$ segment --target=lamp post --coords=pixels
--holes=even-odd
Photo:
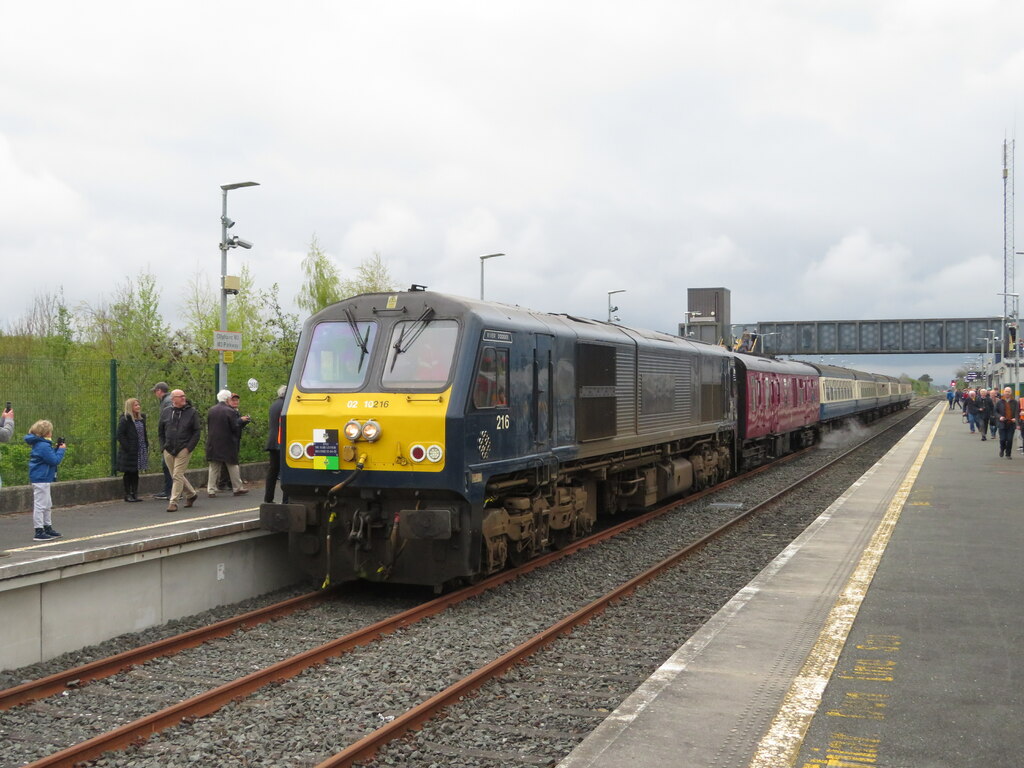
[[[1019,346],[1018,329],[1019,293],[1001,293],[997,294],[1012,299],[1009,321],[1007,325],[1007,336],[1013,344],[1014,360],[1014,374],[1013,383],[1014,397],[1020,397],[1019,382]]]
[[[608,322],[611,323],[613,322],[613,312],[617,311],[619,307],[615,306],[613,308],[611,301],[611,295],[619,293],[626,292],[626,289],[615,289],[607,292],[608,308]]]
[[[494,254],[482,255],[480,257],[480,299],[484,300],[484,264],[485,260],[506,255],[503,253],[492,253]]]
[[[225,284],[225,279],[227,275],[227,250],[239,246],[246,249],[252,248],[252,243],[236,236],[228,238],[227,230],[234,226],[234,221],[227,217],[227,194],[230,190],[260,185],[256,182],[248,181],[232,184],[222,185],[222,214],[221,218],[222,232],[220,245],[221,257],[221,288],[220,331],[227,331],[227,298],[228,290]],[[219,350],[219,389],[227,389],[227,367],[224,357],[224,350]]]

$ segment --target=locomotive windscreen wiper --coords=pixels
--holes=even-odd
[[[367,326],[365,338],[360,336],[358,325],[350,309],[347,306],[344,311],[355,340],[361,351],[361,354],[357,371],[361,372],[362,366],[365,359],[369,353],[367,344],[371,327]]]
[[[391,364],[390,371],[393,371],[398,355],[408,350],[425,329],[433,317],[435,313],[434,309],[428,307],[410,326],[402,328],[398,338],[393,346],[395,351]],[[408,340],[403,344],[407,331],[409,336]]]

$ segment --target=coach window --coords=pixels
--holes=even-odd
[[[299,388],[307,391],[320,389],[337,390],[358,390],[365,382],[370,357],[376,337],[377,322],[324,322],[315,326],[303,366]]]
[[[485,347],[481,353],[473,396],[473,403],[476,408],[490,408],[506,406],[508,402],[507,394],[508,390],[508,364],[509,352],[507,348]]]

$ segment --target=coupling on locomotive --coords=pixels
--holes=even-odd
[[[894,378],[833,367],[747,355],[664,333],[429,292],[415,287],[410,291],[359,295],[329,306],[306,320],[290,377],[281,422],[281,482],[290,503],[261,505],[262,527],[288,533],[290,555],[311,579],[324,585],[357,579],[440,586],[485,576],[586,535],[600,516],[636,509],[714,485],[736,473],[814,443],[823,431],[849,417],[873,417],[908,405],[911,390]]]

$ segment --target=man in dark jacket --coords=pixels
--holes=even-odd
[[[185,507],[192,507],[198,495],[185,474],[191,454],[197,446],[201,431],[198,414],[187,400],[184,391],[177,389],[171,392],[172,408],[164,410],[161,414],[159,426],[159,438],[165,461],[172,474],[172,490],[167,509],[168,513],[178,511],[176,502],[184,487],[185,493]]]
[[[999,428],[1000,450],[1000,457],[1012,458],[1012,451],[1014,434],[1019,418],[1019,403],[1013,395],[1013,390],[1009,387],[1004,387],[1001,398],[996,404],[996,417]]]
[[[162,381],[153,386],[152,392],[160,403],[160,416],[173,407],[170,394],[169,385]],[[153,498],[162,499],[171,499],[172,479],[169,467],[161,456],[162,469],[164,477],[164,486],[162,492],[155,494]]]
[[[994,408],[993,403],[986,389],[983,388],[978,391],[978,395],[976,403],[977,410],[976,421],[981,433],[981,441],[987,441],[987,434],[990,424],[994,417]]]
[[[210,497],[216,496],[218,480],[223,467],[228,472],[234,496],[248,493],[241,480],[239,462],[239,447],[244,418],[228,402],[232,392],[225,389],[217,393],[218,402],[209,410],[207,418],[208,428],[206,447],[206,455],[209,463],[207,492]]]
[[[265,449],[268,453],[269,459],[268,473],[266,479],[264,501],[271,504],[274,499],[275,487],[279,478],[281,453],[280,433],[279,426],[284,403],[284,399],[287,389],[287,385],[282,385],[278,390],[277,397],[269,406],[268,419],[268,436]],[[288,497],[282,486],[282,503],[288,503]]]

